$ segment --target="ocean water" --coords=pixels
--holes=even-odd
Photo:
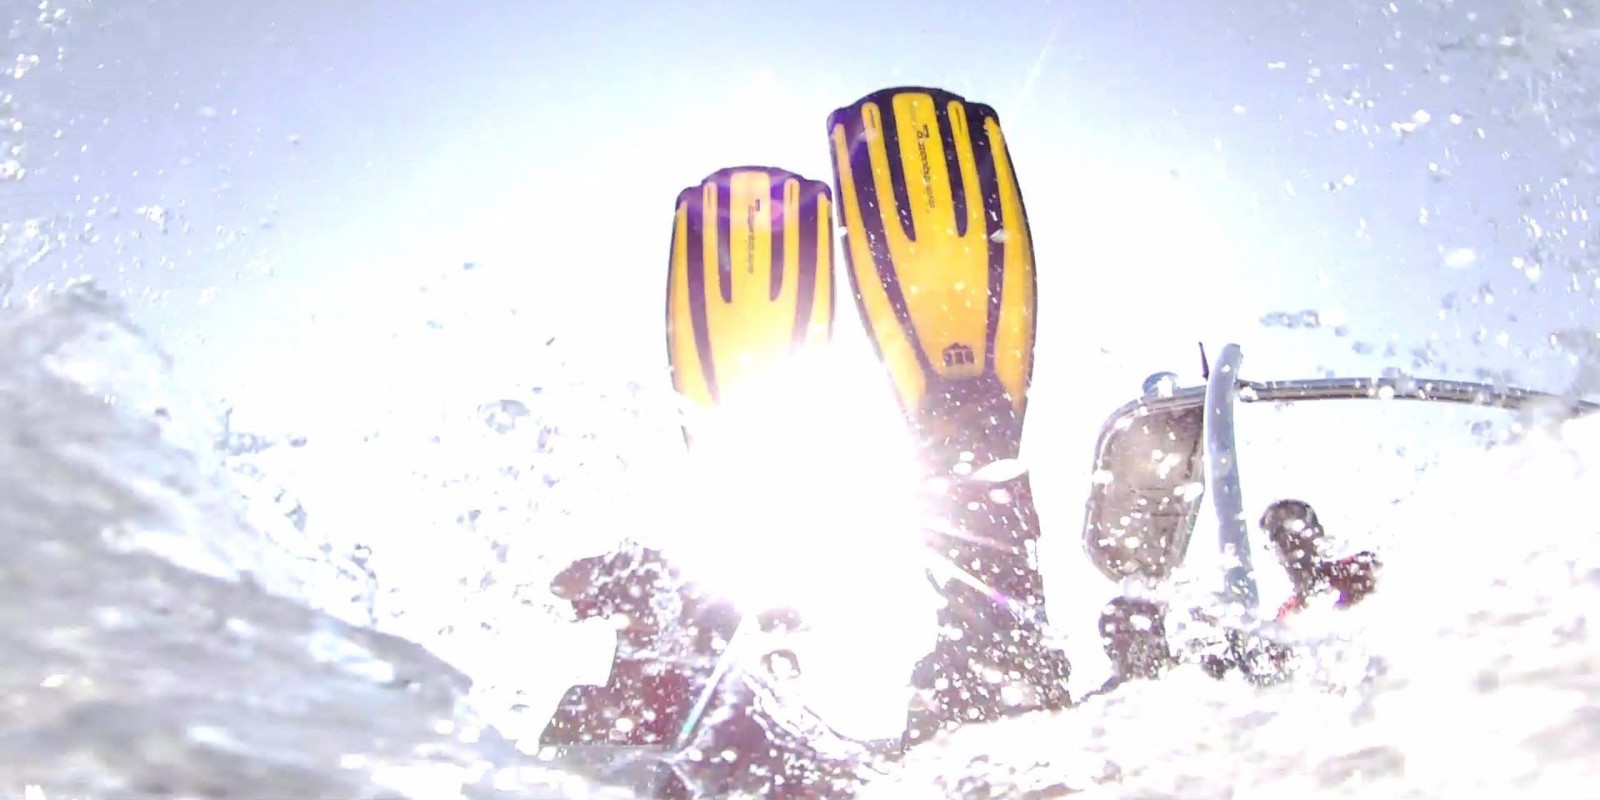
[[[0,316],[1,532],[7,557],[0,572],[8,660],[0,678],[9,723],[0,786],[14,796],[33,786],[51,796],[254,796],[268,788],[303,795],[446,797],[595,790],[541,759],[532,739],[566,683],[603,677],[605,629],[575,633],[541,588],[563,560],[496,541],[494,514],[427,520],[451,507],[416,499],[398,513],[368,501],[355,489],[286,488],[317,465],[323,480],[354,462],[331,445],[229,432],[225,414],[187,394],[172,363],[103,293],[79,284]],[[912,754],[905,766],[863,788],[874,796],[1143,796],[1486,797],[1514,792],[1581,798],[1594,783],[1600,689],[1591,619],[1600,591],[1600,531],[1583,503],[1597,485],[1600,421],[1533,420],[1492,450],[1470,440],[1439,459],[1382,518],[1384,590],[1351,612],[1309,612],[1285,634],[1311,648],[1319,667],[1291,685],[1263,690],[1180,671],[1161,683],[1136,684],[1074,710],[965,729]],[[489,466],[497,453],[490,444],[525,427],[558,473],[565,435],[533,425],[534,412],[497,404],[464,410],[458,436]],[[514,508],[508,488],[529,480],[482,468],[483,480],[412,477],[439,497],[499,498],[491,512],[539,520],[528,506]],[[605,437],[577,435],[567,458],[597,459]],[[593,424],[626,439],[628,414]],[[324,536],[320,508],[347,531]],[[559,402],[537,413],[561,419]]]

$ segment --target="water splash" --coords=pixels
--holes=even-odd
[[[422,795],[419,787],[393,783],[393,777],[424,768],[451,796],[490,777],[490,765],[518,766],[518,755],[460,706],[468,680],[418,646],[341,621],[361,612],[331,558],[301,559],[280,544],[297,533],[286,518],[272,537],[248,524],[240,497],[225,476],[220,419],[184,393],[167,360],[102,292],[82,284],[43,297],[29,309],[0,311],[0,548],[0,644],[10,656],[0,668],[0,689],[15,709],[0,745],[8,755],[0,769],[0,794],[21,795],[30,784],[49,796],[232,795],[252,785],[301,796]],[[521,790],[549,773],[530,766]]]
[[[1119,797],[1130,796],[1461,797],[1488,798],[1520,794],[1580,799],[1600,776],[1600,765],[1591,757],[1600,740],[1593,710],[1600,702],[1592,616],[1600,604],[1600,584],[1592,566],[1600,560],[1600,531],[1591,517],[1573,512],[1570,501],[1588,491],[1600,466],[1600,419],[1566,421],[1553,438],[1538,434],[1516,446],[1454,457],[1429,473],[1416,498],[1393,509],[1385,578],[1400,587],[1326,623],[1363,643],[1359,651],[1382,654],[1384,669],[1334,691],[1314,680],[1263,690],[1185,670],[1159,682],[1140,682],[1061,715],[1044,714],[964,729],[912,756],[904,772],[868,788],[865,797]],[[1324,658],[1348,660],[1359,653],[1335,647]],[[1323,668],[1349,673],[1348,666],[1324,661]]]

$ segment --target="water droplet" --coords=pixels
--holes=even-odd
[[[1146,378],[1142,385],[1142,391],[1145,397],[1171,397],[1176,392],[1178,375],[1171,372],[1157,372]]]
[[[1448,251],[1444,257],[1444,266],[1454,269],[1463,269],[1477,262],[1477,254],[1472,248],[1462,247]]]
[[[516,428],[520,421],[531,416],[531,412],[527,405],[518,400],[510,399],[505,399],[492,403],[487,403],[479,406],[478,413],[488,427],[498,433],[506,433]]]

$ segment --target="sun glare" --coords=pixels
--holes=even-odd
[[[794,639],[800,664],[799,689],[818,713],[842,731],[892,714],[895,727],[903,724],[903,694],[914,659],[933,641],[936,596],[924,574],[919,473],[912,443],[879,369],[824,351],[786,363],[724,397],[716,410],[689,417],[693,441],[681,499],[695,509],[665,543],[688,579],[753,613],[777,608],[795,610],[809,630]]]

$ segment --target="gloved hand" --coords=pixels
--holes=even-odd
[[[550,583],[550,592],[569,603],[579,619],[608,618],[619,614],[627,616],[629,628],[657,629],[663,622],[656,602],[677,584],[677,576],[658,551],[625,542],[622,547],[609,554],[578,559],[555,576]]]
[[[1281,621],[1303,607],[1309,597],[1329,591],[1338,592],[1338,597],[1334,607],[1342,609],[1355,605],[1375,591],[1377,573],[1382,564],[1375,553],[1363,551],[1347,558],[1319,560],[1312,567],[1313,580],[1307,592],[1292,596],[1280,609],[1278,616]]]
[[[1375,590],[1377,573],[1381,566],[1378,556],[1369,551],[1364,551],[1342,559],[1326,561],[1318,565],[1319,575],[1331,590],[1338,591],[1339,597],[1335,607],[1347,608],[1361,601]]]

